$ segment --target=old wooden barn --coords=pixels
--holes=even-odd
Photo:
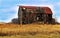
[[[50,8],[48,7],[43,7],[31,6],[19,6],[18,15],[18,20],[20,25],[20,23],[23,24],[28,24],[38,22],[47,23],[51,23],[52,19],[52,12]]]

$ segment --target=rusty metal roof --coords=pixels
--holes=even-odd
[[[43,9],[46,14],[52,14],[52,12],[50,8],[48,7],[38,7],[42,9]],[[34,9],[39,8],[36,6],[18,6],[22,8]]]

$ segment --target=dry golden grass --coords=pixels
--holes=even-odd
[[[25,32],[45,32],[49,33],[56,32],[60,32],[60,25],[56,24],[57,25],[45,24],[31,24],[21,25],[23,26],[16,24],[0,24],[0,33],[4,33],[15,34]]]
[[[56,24],[55,25],[47,24],[31,24],[21,25],[23,26],[16,24],[0,24],[0,35],[6,35],[7,33],[8,36],[3,36],[5,37],[0,36],[0,38],[60,38],[60,25]],[[12,36],[9,36],[10,34]]]

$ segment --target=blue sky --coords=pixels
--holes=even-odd
[[[17,18],[18,8],[19,5],[29,5],[42,6],[49,6],[51,9],[53,13],[53,17],[56,18],[57,21],[60,22],[60,0],[0,0],[0,22],[8,22],[12,20],[10,19]]]

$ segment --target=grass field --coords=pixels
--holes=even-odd
[[[45,35],[47,34],[41,34],[31,35],[27,34],[29,35],[17,35],[5,36],[0,36],[0,38],[60,38],[60,34],[51,34]]]
[[[21,25],[23,26],[16,24],[0,24],[0,38],[60,38],[60,25],[56,24],[57,25],[45,24],[31,24]]]

